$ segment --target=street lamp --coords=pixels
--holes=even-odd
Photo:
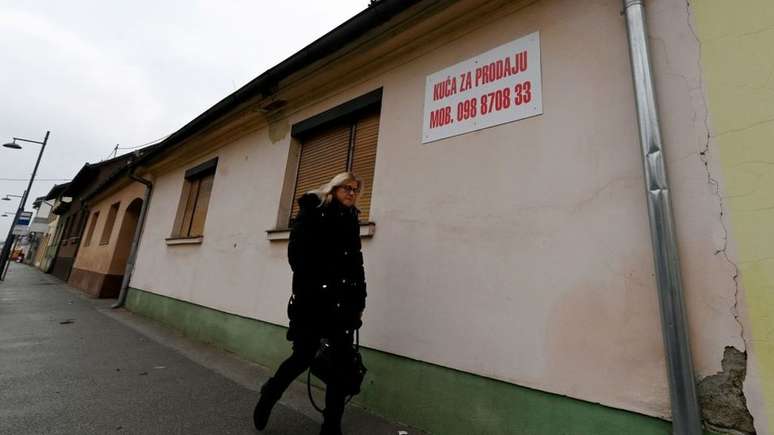
[[[22,149],[22,146],[18,144],[16,144],[16,140],[24,140],[22,139],[13,138],[13,142],[9,143],[3,144],[4,147],[15,149]],[[35,142],[38,143],[40,142]]]
[[[6,194],[6,196],[0,199],[1,200],[6,201],[10,201],[11,199],[11,197],[21,198],[24,196],[11,194]]]
[[[13,141],[9,143],[3,144],[3,147],[14,149],[22,149],[21,145],[17,144],[17,141],[42,145],[30,179],[27,188],[21,197],[20,203],[13,220],[10,226],[6,240],[0,253],[0,272],[4,270],[9,256],[14,237],[13,230],[16,223],[17,223],[24,208],[38,168],[51,131],[47,131],[42,142],[28,139],[13,137]],[[0,274],[0,280],[4,279],[2,272]],[[10,199],[7,194],[8,201]]]

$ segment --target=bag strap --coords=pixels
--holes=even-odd
[[[323,413],[324,413],[324,409],[319,408],[315,402],[311,391],[311,367],[306,371],[308,372],[307,377],[307,384],[308,396],[313,406],[318,412]]]

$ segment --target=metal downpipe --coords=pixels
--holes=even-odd
[[[623,0],[627,29],[642,152],[651,235],[658,292],[662,331],[665,349],[669,384],[674,434],[685,435],[698,435],[702,433],[689,341],[686,315],[675,231],[658,116],[648,44],[644,0]]]
[[[136,175],[133,172],[129,174],[129,178],[145,185],[145,189],[142,206],[133,238],[129,256],[122,281],[119,296],[117,302],[111,307],[115,309],[124,306],[126,300],[129,282],[134,269],[137,253],[140,238],[143,230],[146,213],[152,191],[153,184],[149,181]]]

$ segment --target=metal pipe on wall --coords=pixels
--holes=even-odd
[[[133,238],[129,256],[122,281],[119,296],[117,301],[111,308],[121,308],[125,303],[127,295],[128,287],[135,264],[139,242],[144,225],[146,213],[152,190],[153,185],[150,181],[140,177],[131,172],[129,178],[142,184],[145,185],[145,189],[143,202]]]
[[[702,433],[689,340],[676,237],[659,122],[648,43],[644,4],[644,0],[623,0],[627,29],[642,152],[651,235],[660,309],[662,332],[666,354],[673,424],[673,433],[683,435],[698,435]]]

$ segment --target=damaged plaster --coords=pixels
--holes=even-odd
[[[731,312],[738,326],[741,339],[744,347],[743,351],[746,352],[748,347],[745,335],[744,325],[741,319],[739,311],[740,276],[738,265],[728,256],[729,231],[725,219],[725,205],[719,181],[713,175],[710,165],[712,136],[710,126],[710,112],[706,94],[705,84],[703,75],[701,50],[702,43],[692,21],[691,3],[686,1],[688,26],[698,48],[698,76],[701,99],[704,112],[703,126],[706,133],[705,139],[698,156],[706,170],[707,182],[712,188],[713,195],[717,198],[719,213],[719,222],[722,229],[722,246],[715,251],[714,255],[721,255],[733,270],[732,278],[734,285],[733,304],[731,308]]]
[[[290,131],[290,124],[282,109],[280,109],[270,117],[266,117],[269,123],[268,135],[269,133],[269,138],[272,143],[276,143],[284,139]]]
[[[736,434],[756,434],[752,414],[748,408],[744,390],[744,382],[747,372],[747,343],[744,326],[739,311],[740,285],[740,274],[738,266],[728,255],[729,231],[726,221],[726,208],[719,180],[713,175],[710,163],[713,137],[710,126],[710,111],[707,99],[702,67],[701,47],[702,43],[692,21],[691,3],[686,1],[687,9],[688,26],[698,46],[698,66],[701,101],[704,110],[703,127],[706,134],[698,156],[702,163],[706,172],[707,182],[718,202],[718,218],[722,231],[722,244],[713,255],[721,255],[733,270],[732,280],[734,285],[733,304],[730,310],[737,324],[744,349],[741,351],[731,346],[726,346],[721,364],[722,370],[716,374],[706,377],[697,383],[697,389],[703,420],[710,429],[723,433]]]
[[[747,401],[743,390],[743,386],[747,371],[747,353],[738,350],[731,346],[726,346],[722,362],[722,370],[716,374],[708,376],[698,382],[697,391],[704,421],[710,429],[723,433],[734,434],[756,434],[752,416],[747,406]]]
[[[773,284],[774,232],[771,225],[774,193],[773,172],[767,163],[773,160],[771,142],[774,111],[769,92],[774,64],[770,55],[774,37],[772,22],[774,3],[769,0],[752,0],[744,2],[718,2],[706,1],[691,1],[689,12],[693,13],[694,34],[701,42],[701,62],[707,99],[711,110],[712,131],[707,139],[714,155],[710,162],[711,174],[717,179],[722,169],[722,185],[724,220],[729,230],[730,256],[738,266],[737,274],[739,297],[735,306],[743,321],[748,361],[745,392],[748,405],[755,419],[756,430],[760,433],[774,433],[774,355],[772,343],[774,300],[771,296]]]

